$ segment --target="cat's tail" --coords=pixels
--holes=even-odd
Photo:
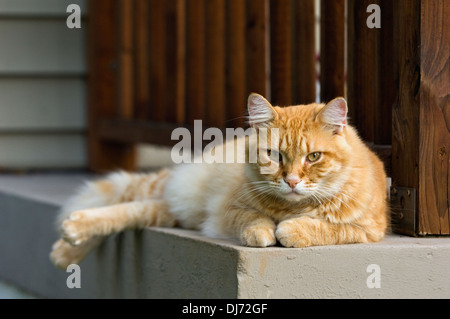
[[[153,199],[162,199],[162,194],[165,186],[170,175],[170,171],[166,169],[160,171],[151,173],[130,173],[122,171],[112,173],[101,179],[87,182],[70,198],[63,205],[56,220],[56,225],[59,230],[63,222],[67,219],[72,212],[90,208],[97,208],[126,202]]]

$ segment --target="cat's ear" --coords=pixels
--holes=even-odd
[[[250,126],[254,128],[264,127],[268,127],[275,120],[278,115],[274,108],[272,106],[264,97],[260,95],[255,93],[250,93],[248,100],[248,111],[249,115],[248,117]]]
[[[348,110],[347,103],[345,99],[341,97],[334,99],[324,106],[317,115],[316,119],[317,118],[328,127],[334,130],[334,134],[339,134],[343,132],[344,129],[347,124],[347,116]]]

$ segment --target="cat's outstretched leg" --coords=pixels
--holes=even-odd
[[[87,209],[76,211],[70,214],[68,219],[62,223],[62,235],[63,239],[75,246],[82,244],[94,236],[104,236],[123,231],[127,229],[142,228],[149,226],[174,227],[176,221],[168,211],[165,202],[161,200],[148,200],[146,201],[140,201],[123,203],[99,208]]]
[[[71,213],[67,219],[63,221],[61,226],[62,238],[54,243],[50,257],[54,264],[59,267],[65,269],[69,264],[81,262],[89,252],[96,248],[104,239],[108,235],[132,228],[143,228],[149,226],[174,227],[176,222],[172,215],[168,212],[165,202],[160,200],[146,200],[148,201],[131,202],[97,208],[79,210]]]

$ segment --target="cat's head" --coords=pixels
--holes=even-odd
[[[250,94],[248,101],[249,123],[257,131],[258,141],[255,147],[258,153],[257,163],[251,165],[254,187],[265,193],[272,193],[286,200],[294,202],[309,198],[319,203],[324,199],[336,194],[349,177],[349,171],[348,166],[352,156],[352,150],[347,141],[347,132],[350,128],[347,124],[347,104],[344,98],[337,98],[326,104],[314,104],[283,107],[273,107],[263,96],[256,94]]]

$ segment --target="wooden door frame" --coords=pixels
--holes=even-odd
[[[416,208],[415,212],[405,211],[404,214],[414,214],[415,224],[404,227],[399,231],[412,235],[450,235],[449,209],[450,195],[450,67],[449,57],[450,29],[450,2],[445,0],[399,0],[394,2],[396,18],[394,29],[398,51],[398,99],[393,109],[392,160],[392,176],[394,186],[410,188],[400,205],[406,205],[409,197],[415,202],[410,206]],[[401,220],[408,216],[402,215]]]

